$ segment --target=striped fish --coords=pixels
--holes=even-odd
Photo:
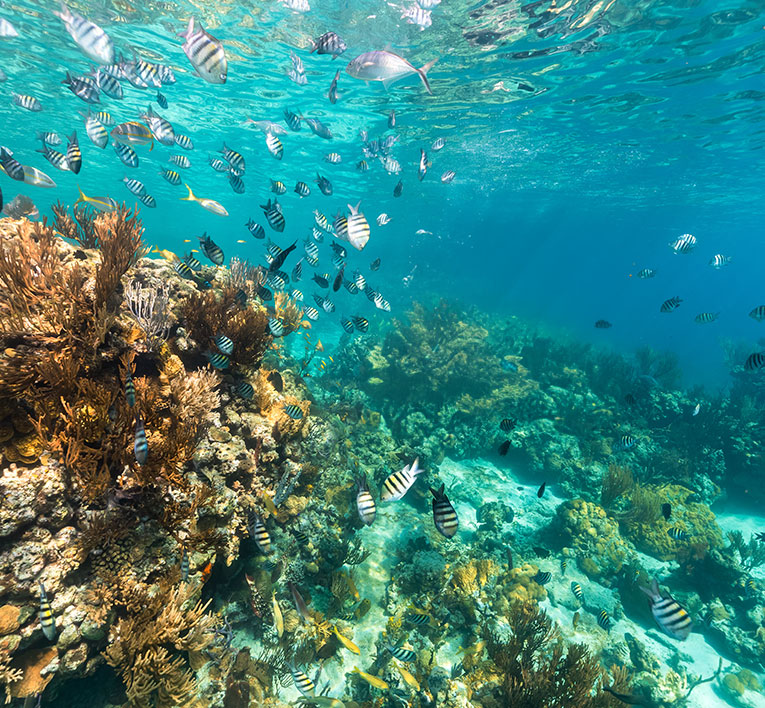
[[[719,318],[720,313],[704,312],[697,315],[693,320],[698,324],[705,324],[713,322]]]
[[[225,141],[220,151],[230,166],[234,168],[238,173],[243,174],[245,170],[245,161],[242,155],[236,151],[226,146]]]
[[[113,141],[113,147],[120,160],[127,166],[133,168],[137,168],[139,164],[139,158],[135,151],[128,145]]]
[[[572,592],[579,601],[583,603],[583,591],[580,584],[574,581],[570,585]]]
[[[407,662],[415,661],[416,654],[413,650],[402,647],[395,647],[386,644],[385,646],[388,652],[395,658],[400,661]]]
[[[678,527],[674,526],[669,529],[667,533],[673,540],[678,541],[684,541],[689,538],[688,534],[682,529]]]
[[[234,386],[234,392],[242,398],[246,400],[252,400],[254,397],[254,387],[246,380],[242,379],[237,382]]]
[[[289,669],[295,686],[300,693],[305,697],[310,699],[315,697],[315,684],[305,673],[299,670],[292,665],[288,664]]]
[[[231,187],[234,192],[238,194],[242,194],[245,192],[246,188],[244,183],[240,176],[236,175],[234,172],[230,172],[228,176],[228,180]]]
[[[133,63],[135,74],[142,84],[146,86],[152,85],[156,88],[161,87],[161,82],[159,79],[159,74],[157,65],[147,62],[137,56]]]
[[[185,254],[183,260],[184,263],[192,270],[196,272],[200,271],[202,267],[201,262],[195,257],[191,254]],[[224,352],[229,354],[232,352]]]
[[[219,370],[224,370],[229,368],[231,361],[229,357],[219,352],[205,352],[205,356],[213,367]]]
[[[181,261],[176,261],[173,265],[174,268],[179,275],[184,278],[190,279],[194,279],[194,274],[192,270],[186,263]]]
[[[138,195],[138,199],[148,208],[156,208],[156,201],[154,197],[147,193],[143,193],[145,194]]]
[[[172,124],[164,118],[158,114],[149,106],[146,112],[141,114],[141,118],[146,121],[155,139],[161,144],[172,147],[175,143],[175,133]]]
[[[424,470],[418,467],[418,459],[417,457],[411,465],[406,465],[402,470],[391,473],[383,482],[383,490],[380,497],[382,501],[391,501],[400,500],[406,494],[413,484],[417,475],[421,474]]]
[[[597,615],[597,624],[603,629],[608,632],[612,626],[612,622],[608,612],[603,610]]]
[[[284,115],[285,121],[290,129],[295,132],[300,131],[301,127],[301,120],[300,116],[292,112],[288,109],[284,109]]]
[[[190,137],[184,134],[175,133],[174,143],[183,149],[188,150],[192,150],[194,147],[193,143]]]
[[[368,484],[365,476],[357,478],[357,483],[356,505],[359,516],[363,524],[367,526],[371,525],[375,519],[376,515],[376,504],[368,488]]]
[[[749,313],[749,316],[759,322],[765,321],[765,305],[759,305],[751,310]]]
[[[98,147],[104,149],[108,141],[108,134],[103,124],[89,112],[86,114],[79,114],[84,117],[85,121],[86,132],[90,140]]]
[[[540,585],[544,585],[550,582],[552,578],[552,574],[550,572],[544,571],[539,570],[532,579]]]
[[[452,170],[446,170],[441,176],[441,183],[448,184],[452,183],[456,176],[456,172]]]
[[[38,112],[42,111],[42,105],[38,99],[32,96],[22,94],[12,93],[12,100],[14,104],[27,110],[34,112]]]
[[[409,614],[405,616],[405,620],[411,624],[418,626],[422,626],[430,623],[430,616],[427,614]]]
[[[58,169],[64,171],[71,171],[67,160],[66,155],[51,148],[45,143],[42,148],[35,151],[42,153],[49,163]],[[11,158],[21,169],[21,175],[20,179],[23,180],[23,169],[20,164]],[[13,177],[4,161],[3,164],[4,167],[9,176]]]
[[[126,372],[125,379],[125,396],[128,406],[134,407],[136,402],[136,391],[134,383],[131,374],[128,372]]]
[[[184,38],[183,51],[200,76],[207,82],[215,84],[225,84],[227,77],[227,61],[222,43],[205,31],[201,25],[197,26],[195,18],[191,17],[186,30],[177,35]]]
[[[348,207],[350,214],[346,217],[341,214],[336,217],[334,223],[335,230],[338,237],[348,241],[353,247],[360,251],[365,247],[369,239],[370,233],[370,228],[365,216],[359,211],[360,205],[360,201],[355,207],[349,204]]]
[[[304,309],[304,314],[309,320],[313,321],[317,321],[319,317],[319,311],[315,308],[311,306],[306,306]]]
[[[668,244],[675,254],[686,254],[691,252],[694,248],[696,246],[697,240],[692,234],[684,234]]]
[[[298,194],[301,198],[306,197],[310,195],[310,187],[304,182],[298,181],[295,187],[294,192]]]
[[[349,319],[345,318],[341,318],[340,323],[342,328],[346,333],[351,334],[354,332],[354,328],[353,324]]]
[[[181,564],[180,562],[181,580],[184,583],[188,581],[190,566],[189,558],[186,547],[183,547],[182,551]]]
[[[228,356],[232,355],[234,351],[234,342],[230,338],[222,334],[218,334],[213,340],[216,347],[224,354]]]
[[[79,145],[76,131],[68,138],[69,142],[67,147],[66,156],[67,163],[71,171],[76,174],[80,172],[82,165],[82,156]]]
[[[293,282],[297,282],[301,280],[303,272],[302,267],[303,258],[301,257],[295,265],[292,271],[292,278]],[[304,299],[303,298],[301,293],[301,295],[300,300]]]
[[[120,100],[124,98],[124,92],[121,85],[116,77],[106,71],[99,69],[92,73],[95,83],[99,90],[104,92],[108,96],[115,99]]]
[[[367,288],[367,283],[364,275],[360,271],[355,271],[353,276],[354,282],[357,287],[359,291],[365,291]]]
[[[143,421],[140,415],[137,415],[135,427],[134,450],[135,458],[139,465],[142,465],[146,463],[148,456],[148,444]]]
[[[268,332],[274,337],[280,337],[284,335],[285,331],[284,325],[281,321],[273,317],[268,319]]]
[[[145,193],[145,185],[140,181],[136,179],[129,178],[125,176],[121,181],[123,181],[125,185],[132,194],[139,197]]]
[[[325,231],[329,231],[331,227],[325,215],[317,210],[313,212],[316,225],[321,229]]]
[[[671,298],[664,301],[660,307],[660,312],[665,313],[672,312],[677,309],[682,301],[679,296],[675,296]]]
[[[115,60],[115,49],[112,40],[102,28],[77,13],[72,11],[62,1],[60,10],[53,13],[64,22],[67,31],[75,42],[85,54],[93,60],[102,64],[113,64]]]
[[[265,239],[265,232],[263,227],[259,224],[250,219],[246,225],[252,236],[257,239]]]
[[[173,71],[171,67],[161,64],[157,64],[158,73],[158,77],[162,85],[171,85],[176,83],[176,78]]]
[[[181,178],[179,173],[173,170],[169,170],[162,168],[160,171],[161,176],[172,185],[177,186],[181,184]]]
[[[38,615],[44,636],[50,641],[54,641],[56,637],[56,631],[55,620],[51,606],[47,596],[45,588],[42,582],[38,582],[40,593],[40,605]]]
[[[303,410],[298,406],[294,404],[284,405],[284,411],[291,419],[296,420],[301,420],[304,416]]]
[[[765,367],[765,353],[761,352],[756,352],[748,356],[744,364],[744,369],[748,371],[752,371],[760,369]]]
[[[281,160],[283,156],[283,147],[281,142],[277,136],[270,132],[266,134],[266,143],[268,151],[276,160]]]
[[[183,155],[174,155],[169,158],[170,162],[183,169],[187,169],[191,167],[191,163],[187,157]]]
[[[251,512],[249,522],[248,528],[250,536],[254,541],[259,549],[264,555],[268,555],[271,551],[271,539],[269,534],[260,518],[255,512]]]
[[[456,512],[447,497],[444,491],[444,484],[442,483],[439,489],[429,488],[431,493],[434,497],[432,501],[432,508],[435,526],[440,533],[447,538],[452,538],[457,532],[459,524]]]
[[[283,232],[285,227],[285,218],[282,213],[281,207],[276,199],[272,200],[274,201],[268,200],[266,205],[260,205],[271,228],[278,232]]]
[[[367,332],[369,327],[369,323],[367,319],[363,317],[359,316],[351,316],[351,320],[353,324],[357,330],[363,333]],[[351,281],[346,281],[347,284],[354,285]]]
[[[668,636],[681,641],[686,639],[691,632],[693,623],[686,610],[670,596],[662,597],[656,579],[654,578],[650,589],[641,586],[641,590],[648,596],[653,616],[659,626]]]
[[[271,190],[274,194],[281,195],[285,194],[287,190],[286,185],[282,181],[276,180],[270,180],[271,184]]]
[[[341,155],[335,152],[327,154],[324,158],[324,162],[325,161],[331,164],[336,164],[341,163],[342,159]]]
[[[56,132],[49,131],[45,132],[36,132],[36,139],[49,145],[60,145],[62,141],[60,136]]]
[[[223,264],[224,260],[224,251],[216,244],[212,240],[205,232],[202,237],[198,237],[200,242],[200,247],[205,256],[215,264],[219,266]]]
[[[99,92],[94,82],[84,77],[74,77],[67,70],[65,78],[61,83],[68,86],[71,92],[84,101],[92,104],[100,102]]]
[[[637,277],[643,279],[649,279],[655,277],[656,271],[652,269],[646,268],[641,270],[637,273]]]

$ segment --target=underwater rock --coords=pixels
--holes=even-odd
[[[512,507],[508,503],[494,502],[489,502],[482,505],[476,512],[476,518],[479,524],[488,531],[496,531],[501,530],[503,525],[513,522],[514,516],[514,512]]]

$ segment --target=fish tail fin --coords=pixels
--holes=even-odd
[[[186,39],[194,33],[195,19],[193,16],[190,19],[186,30],[179,32],[176,36]]]
[[[77,139],[77,134],[76,130],[75,130],[72,135],[68,137],[69,142],[72,143],[76,143]]]
[[[197,197],[194,195],[192,190],[187,183],[184,183],[184,186],[187,188],[188,192],[188,196],[186,197],[180,198],[180,200],[185,201],[197,201]]]
[[[428,62],[418,69],[416,70],[421,80],[429,94],[433,96],[433,92],[428,81],[427,74],[429,71],[438,60],[437,58],[429,62]]]
[[[361,200],[359,200],[355,207],[350,204],[346,204],[351,214],[354,215],[358,214],[360,208]]]
[[[80,203],[87,202],[87,198],[86,196],[81,189],[79,185],[77,185],[79,196],[75,203],[76,204]]]

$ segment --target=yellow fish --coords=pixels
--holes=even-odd
[[[191,239],[184,239],[183,242],[186,243],[190,243],[191,241]]]
[[[163,249],[159,249],[155,245],[151,252],[160,254],[162,257],[171,263],[174,263],[180,260],[178,256],[172,252],[168,250]]]
[[[360,655],[361,652],[358,646],[350,640],[342,635],[336,627],[333,627],[334,633],[338,640],[342,643],[344,647],[353,653]]]
[[[237,243],[242,244],[246,243],[246,241],[244,240],[237,240]]]
[[[129,121],[116,126],[112,129],[111,134],[115,141],[123,144],[142,145],[151,143],[150,151],[153,147],[154,136],[149,128],[141,123],[133,121]]]
[[[283,635],[284,631],[284,627],[283,616],[280,609],[279,605],[274,595],[272,595],[272,610],[274,621],[274,625],[276,629],[278,637],[281,639]]]
[[[465,648],[460,647],[459,651],[463,652],[466,656],[477,655],[482,652],[486,645],[485,640],[480,640],[473,645],[469,647]]]
[[[396,667],[400,673],[404,682],[412,688],[418,691],[420,690],[420,686],[418,682],[414,676],[398,662],[394,662]]]
[[[322,340],[317,340],[317,342],[315,346],[315,350],[318,351],[324,351],[324,347],[321,341]]]
[[[262,491],[261,495],[267,510],[272,516],[276,516],[278,512],[272,498],[266,491]]]
[[[194,195],[192,190],[185,182],[184,184],[188,191],[188,196],[179,200],[184,201],[189,201],[196,202],[205,209],[216,215],[225,216],[229,215],[226,209],[218,202],[212,199],[206,198],[199,198]]]
[[[78,186],[79,198],[75,201],[75,205],[81,203],[85,203],[90,205],[98,211],[105,212],[110,212],[118,208],[116,201],[109,197],[87,197]]]
[[[378,689],[382,690],[386,690],[389,688],[389,684],[383,680],[377,677],[360,670],[358,667],[354,667],[353,672],[357,674],[366,681],[372,686]]]

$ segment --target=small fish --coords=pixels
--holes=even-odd
[[[400,661],[411,662],[415,660],[416,654],[413,650],[402,647],[395,647],[386,644],[385,647],[392,656]]]
[[[229,368],[231,363],[230,357],[218,352],[205,352],[205,356],[213,367],[219,370],[224,370]]]
[[[331,130],[319,120],[314,118],[310,118],[302,117],[303,121],[307,124],[313,133],[319,137],[329,140],[334,139]]]
[[[292,581],[288,581],[288,586],[292,594],[295,605],[298,613],[305,622],[310,624],[313,620],[312,615],[300,593]]]
[[[228,177],[229,183],[233,191],[238,194],[243,194],[245,191],[245,185],[242,179],[232,171],[230,172]]]
[[[678,527],[674,526],[674,527],[669,528],[667,532],[670,537],[671,538],[676,541],[686,541],[689,537],[687,533],[682,529]]]
[[[49,145],[56,146],[61,144],[62,142],[61,138],[58,133],[50,131],[46,131],[42,132],[36,132],[36,140],[46,143]]]
[[[41,102],[35,97],[28,95],[12,93],[12,102],[16,105],[32,112],[39,112],[43,110]]]
[[[68,143],[66,153],[67,164],[69,165],[69,169],[75,174],[79,174],[82,166],[82,156],[79,145],[76,130],[68,139]]]
[[[501,444],[498,449],[498,452],[500,456],[506,456],[511,444],[509,440],[504,440]]]
[[[169,161],[178,167],[182,169],[189,169],[191,166],[190,160],[186,156],[182,155],[174,155],[169,158]]]
[[[441,182],[445,184],[451,184],[454,180],[456,176],[456,172],[452,170],[447,170],[442,173],[440,178]]]
[[[220,334],[214,337],[213,341],[216,347],[224,354],[228,356],[232,356],[234,351],[234,342],[230,338],[222,334]]]
[[[403,191],[403,183],[400,179],[393,191],[393,195],[396,199],[397,198],[401,196]]]
[[[517,422],[515,419],[505,418],[500,422],[499,427],[501,431],[508,433],[515,429]]]
[[[130,373],[126,372],[125,375],[125,395],[126,401],[129,407],[134,407],[136,402],[136,391],[134,382]]]
[[[300,420],[304,417],[304,413],[302,409],[298,406],[294,404],[284,405],[284,411],[291,419],[296,420]]]
[[[576,629],[578,625],[580,617],[580,611],[575,611],[572,617],[572,629]]]
[[[369,326],[369,322],[366,318],[356,315],[352,315],[350,319],[357,330],[363,333],[367,333]]]
[[[312,46],[311,53],[315,52],[318,54],[331,54],[333,60],[346,51],[347,46],[341,37],[334,32],[328,31],[313,41]]]
[[[130,121],[118,125],[113,128],[110,133],[111,137],[118,142],[125,144],[136,145],[154,144],[154,136],[149,128],[140,122]],[[96,113],[97,117],[101,114]]]
[[[632,448],[637,444],[637,440],[633,435],[626,434],[621,437],[616,445],[617,449],[624,450],[628,450]]]
[[[57,633],[56,631],[55,620],[52,609],[45,590],[43,583],[38,581],[40,593],[40,603],[38,615],[43,633],[48,641],[54,641]]]
[[[641,590],[649,597],[652,613],[659,627],[669,636],[677,640],[683,641],[688,637],[692,629],[692,621],[686,610],[670,596],[663,597],[659,589],[656,579],[654,578],[650,589],[640,586]]]
[[[718,269],[727,265],[732,262],[732,258],[729,257],[722,254],[714,254],[708,263],[712,268]]]
[[[196,202],[206,210],[214,214],[221,216],[229,216],[228,211],[218,202],[212,199],[206,198],[199,198],[194,195],[191,188],[186,184],[184,183],[188,191],[188,196],[179,200],[186,201]]]
[[[668,244],[675,254],[686,254],[691,252],[694,248],[697,242],[696,238],[690,234],[684,234]]]
[[[205,256],[216,265],[221,266],[224,261],[224,251],[216,244],[212,240],[205,231],[201,237],[199,237],[200,247]]]
[[[429,488],[434,498],[432,500],[432,508],[434,521],[436,528],[441,534],[447,538],[453,538],[457,532],[459,524],[458,518],[456,512],[447,497],[444,491],[444,484],[442,483],[439,489]]]
[[[381,494],[381,500],[386,502],[400,500],[409,490],[414,483],[417,475],[421,474],[424,470],[418,467],[418,457],[414,461],[411,465],[406,465],[402,470],[391,473],[383,482],[383,490]]]
[[[156,95],[157,104],[158,103],[162,109],[167,109],[169,106],[167,99],[162,93],[158,91]]]
[[[304,309],[304,313],[307,318],[312,321],[316,321],[319,317],[319,313],[317,309],[311,306],[306,306]]]
[[[718,319],[720,313],[704,312],[697,315],[693,320],[698,324],[705,324],[713,322]]]
[[[358,163],[356,164],[356,168],[361,172],[365,172],[369,170],[368,163],[364,160],[363,159]]]
[[[288,665],[295,687],[304,697],[311,698],[315,697],[315,684],[307,675],[290,664]]]
[[[347,73],[355,78],[365,81],[381,81],[386,88],[405,77],[414,73],[418,75],[428,93],[432,95],[432,91],[426,75],[436,60],[431,61],[419,68],[414,67],[409,61],[387,50],[374,50],[360,55],[353,59],[346,68]]]
[[[187,550],[185,546],[182,549],[182,553],[180,565],[181,577],[181,581],[185,583],[188,581],[190,568],[190,562]]]
[[[65,28],[74,41],[83,52],[94,61],[104,64],[113,64],[115,60],[115,50],[113,42],[109,36],[101,27],[68,8],[66,4],[62,2],[59,11],[54,11],[55,15],[64,22]]]
[[[698,415],[701,409],[701,404],[697,403],[692,412],[692,417],[694,417]]]
[[[386,690],[390,687],[388,683],[376,676],[367,673],[354,666],[352,674],[353,673],[358,675],[370,685],[379,690]]]
[[[261,553],[267,555],[271,553],[271,538],[262,521],[258,515],[254,512],[250,512],[248,528],[250,538],[254,541]]]
[[[269,199],[265,205],[260,205],[260,207],[263,211],[267,221],[273,230],[279,232],[283,232],[286,224],[286,221],[278,202],[275,198],[272,203]]]
[[[570,586],[573,594],[579,601],[583,603],[583,591],[580,584],[578,582],[572,581]]]
[[[542,498],[545,492],[546,486],[546,481],[542,483],[537,492],[537,494],[538,498]]]
[[[370,227],[364,215],[360,211],[360,201],[355,207],[348,204],[349,213],[348,218],[340,214],[335,218],[334,225],[337,236],[342,239],[346,240],[355,248],[361,252],[368,242],[370,235]]]
[[[110,212],[116,210],[118,207],[116,201],[109,197],[92,197],[86,196],[78,186],[79,198],[75,201],[75,205],[81,203],[88,204],[98,211],[103,212]]]
[[[63,171],[71,171],[66,155],[51,148],[47,144],[43,144],[43,148],[36,150],[43,154],[50,164]],[[7,159],[8,165],[4,159],[3,164],[4,170],[9,177],[23,181],[24,177],[24,169],[14,158],[10,157]]]
[[[353,653],[359,655],[361,654],[359,647],[349,639],[340,633],[336,626],[333,626],[333,631],[336,637],[344,647]]]
[[[443,137],[439,137],[432,143],[431,148],[434,152],[438,152],[445,146],[446,142]]]
[[[159,174],[167,181],[174,186],[178,186],[181,182],[181,178],[179,173],[175,171],[162,168]]]
[[[265,232],[263,227],[251,219],[245,224],[253,237],[257,239],[265,239]]]
[[[277,392],[282,392],[284,387],[283,381],[282,377],[278,371],[274,370],[268,374],[267,379],[273,387]]]
[[[610,616],[608,612],[603,610],[597,615],[597,624],[603,629],[607,632],[611,629],[612,623]]]
[[[420,684],[412,674],[405,668],[401,665],[395,662],[395,665],[402,677],[405,683],[416,691],[420,691]]]
[[[93,82],[85,77],[74,77],[67,70],[65,79],[61,83],[68,86],[71,92],[86,103],[94,104],[100,102],[99,91]]]
[[[295,187],[294,192],[298,194],[301,198],[306,197],[310,195],[310,189],[308,185],[304,182],[298,181]]]
[[[600,319],[595,322],[594,327],[597,329],[609,329],[612,327],[612,323],[606,320]]]
[[[335,104],[338,99],[337,88],[337,84],[339,79],[340,73],[338,69],[330,85],[327,96],[331,104]]]
[[[300,131],[301,127],[301,122],[302,120],[300,116],[292,112],[288,109],[284,109],[284,115],[285,121],[290,129],[295,132]]]
[[[408,24],[414,24],[420,27],[421,31],[431,26],[432,22],[431,11],[422,7],[416,2],[409,7],[402,9],[401,19],[407,19]]]
[[[194,146],[193,142],[189,136],[175,132],[174,144],[185,150],[192,150]]]
[[[275,318],[269,318],[268,323],[268,330],[269,334],[274,337],[282,337],[285,332],[284,324],[279,320]]]
[[[765,353],[757,352],[750,355],[746,360],[744,364],[744,369],[748,371],[752,371],[760,369],[765,367]]]
[[[266,133],[266,145],[269,152],[276,160],[281,160],[283,156],[283,145],[277,136],[271,133]]]
[[[549,572],[539,570],[532,579],[540,585],[544,585],[548,583],[552,578],[552,574]]]
[[[224,48],[221,42],[204,30],[201,25],[197,26],[196,19],[192,16],[189,21],[187,29],[177,35],[185,40],[182,47],[184,52],[199,76],[209,83],[218,84],[224,84],[227,79],[227,61]]]
[[[645,268],[640,270],[637,274],[637,277],[641,279],[649,279],[655,277],[656,271],[652,269]]]
[[[175,143],[175,134],[174,129],[170,122],[161,116],[155,113],[150,105],[146,112],[141,114],[141,118],[147,122],[154,137],[160,144],[167,146],[173,146]]]
[[[370,269],[371,271],[375,271],[379,270],[381,264],[381,260],[378,256],[370,265]]]
[[[425,178],[428,168],[428,162],[427,155],[424,149],[421,149],[421,153],[418,170],[418,178],[421,182]]]
[[[241,174],[245,172],[245,161],[243,156],[236,151],[228,147],[224,142],[221,150],[220,151],[231,167]]]
[[[317,173],[317,177],[316,182],[319,188],[323,195],[327,196],[331,196],[333,193],[333,188],[332,184],[329,179]]]
[[[139,158],[135,151],[128,145],[114,141],[113,144],[115,151],[120,160],[127,166],[133,168],[137,168],[139,165]]]
[[[378,226],[384,226],[388,224],[391,220],[389,216],[385,213],[382,213],[377,217],[376,222]]]
[[[664,519],[668,521],[670,519],[672,508],[670,503],[663,503],[661,506],[662,516],[663,514]]]
[[[749,313],[749,316],[759,322],[765,321],[765,305],[759,305],[751,310]]]
[[[148,456],[148,444],[143,421],[140,415],[137,415],[135,425],[134,448],[135,459],[140,466],[146,463]]]

